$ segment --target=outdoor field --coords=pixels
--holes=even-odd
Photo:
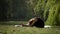
[[[60,34],[60,0],[0,0],[0,34]],[[39,29],[39,27],[40,27],[40,28]]]
[[[60,27],[55,27],[43,28],[31,27],[15,27],[15,25],[0,25],[0,34],[60,34]],[[18,23],[18,22],[17,21],[17,23]]]

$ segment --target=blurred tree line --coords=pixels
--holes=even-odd
[[[59,5],[60,1],[60,0],[0,0],[0,21],[11,20],[17,20],[22,21],[26,21],[33,17],[39,17],[44,20],[46,24],[55,25],[60,25],[60,3]]]

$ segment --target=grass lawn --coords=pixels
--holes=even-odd
[[[0,34],[2,33],[3,34],[60,34],[60,28],[59,27],[55,28],[42,28],[30,27],[15,27],[12,25],[0,25]]]
[[[5,25],[0,25],[0,34],[60,34],[60,27],[56,27],[48,28],[42,28],[30,27],[14,27],[14,25]],[[17,22],[12,21],[10,22],[12,23],[9,22],[9,24],[12,24],[13,22],[13,24],[16,23],[14,24],[18,23],[18,24],[23,22],[19,22],[15,21]],[[25,23],[24,21],[23,23]],[[8,22],[6,23],[7,24]]]

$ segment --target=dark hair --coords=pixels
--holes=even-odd
[[[43,28],[44,26],[44,22],[41,18],[37,17],[35,17],[29,20],[29,24],[30,26],[34,26]]]

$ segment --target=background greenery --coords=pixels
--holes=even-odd
[[[41,20],[42,18],[45,22],[45,24],[54,25],[60,26],[60,0],[0,0],[0,21],[4,21],[4,22],[7,21],[28,21],[30,18],[35,17],[41,17]],[[3,22],[0,22],[1,23]]]

